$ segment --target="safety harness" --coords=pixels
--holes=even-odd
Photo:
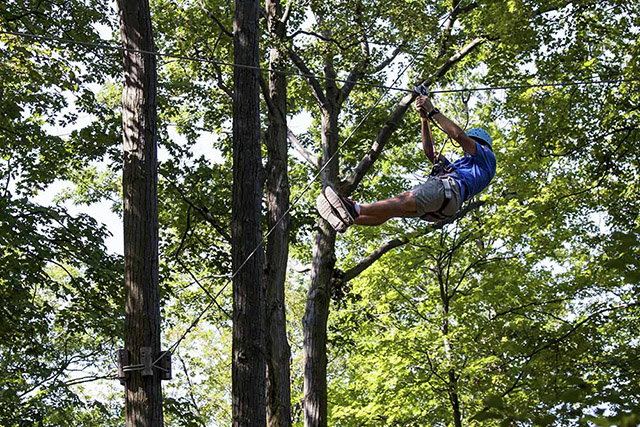
[[[427,213],[420,218],[435,222],[442,220],[450,216],[444,214],[445,209],[447,208],[453,197],[452,187],[455,183],[454,178],[458,176],[451,166],[446,164],[444,158],[441,154],[437,162],[432,168],[429,179],[438,179],[442,182],[444,189],[444,197],[443,202],[439,209],[435,211]]]

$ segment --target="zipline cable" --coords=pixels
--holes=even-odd
[[[136,49],[104,43],[89,42],[13,31],[0,31],[0,34],[12,35],[18,37],[29,38],[39,40],[53,41],[61,43],[80,45],[88,47],[95,47],[103,49],[154,55],[158,57],[164,57],[225,66],[277,73],[284,75],[324,80],[370,87],[407,93],[413,92],[413,90],[404,88],[373,83],[361,82],[355,82],[350,80],[298,72],[282,70],[277,70],[269,68],[241,64],[185,55]],[[431,90],[431,94],[439,94],[467,92],[477,92],[501,90],[555,87],[595,85],[640,82],[640,78],[619,78],[617,79],[602,79],[524,84],[509,84],[497,86],[491,86],[468,88]],[[417,54],[414,58],[411,63],[415,62]],[[422,53],[423,47],[418,53]]]
[[[315,175],[303,189],[286,210],[264,236],[261,241],[247,257],[234,273],[229,277],[224,285],[216,294],[213,299],[198,315],[176,342],[175,342],[153,362],[154,367],[164,357],[166,353],[172,353],[179,345],[196,325],[205,313],[213,306],[216,301],[218,296],[222,293],[246,264],[263,245],[270,235],[301,199],[311,187],[329,164],[372,113],[377,106],[382,102],[391,89],[387,88],[383,94],[378,99],[369,109],[365,115],[356,125],[334,152]],[[391,85],[395,85],[402,76],[415,62],[415,56],[410,63],[401,70]],[[438,28],[441,27],[448,17],[459,7],[463,0],[460,0],[456,6],[449,13],[440,24]],[[419,51],[423,51],[430,42],[426,41]]]
[[[356,85],[373,87],[381,89],[386,89],[405,92],[411,92],[411,90],[372,83],[362,82],[354,82],[346,79],[334,78],[319,75],[283,70],[277,70],[269,68],[229,62],[206,58],[178,54],[144,50],[124,47],[106,43],[91,42],[60,38],[51,36],[39,35],[21,32],[11,31],[0,31],[0,34],[4,34],[33,39],[51,41],[67,44],[73,44],[88,47],[95,47],[108,50],[116,50],[126,52],[154,55],[158,57],[165,57],[175,59],[179,59],[203,63],[208,63],[223,66],[278,73],[278,74],[308,78],[314,78],[322,80],[344,83],[355,83]]]

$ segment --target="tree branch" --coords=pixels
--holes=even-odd
[[[180,257],[180,253],[181,253],[186,241],[186,239],[191,230],[191,209],[194,208],[191,204],[188,209],[187,216],[187,224],[183,233],[179,247],[175,250],[174,256],[176,263],[180,265],[182,268],[211,300],[228,318],[232,319],[232,316],[218,303],[216,298],[204,287],[199,280],[193,273],[189,267],[184,263]]]
[[[441,78],[448,72],[450,68],[458,62],[465,57],[476,48],[485,42],[487,40],[485,38],[477,37],[466,45],[457,53],[451,56],[430,78],[432,82],[438,81]]]
[[[307,162],[311,164],[314,168],[319,169],[320,167],[320,163],[317,157],[315,156],[303,146],[299,139],[291,130],[287,128],[287,133],[288,139],[292,144],[295,149],[302,155]]]
[[[310,86],[311,86],[312,92],[317,101],[324,107],[328,106],[327,105],[327,100],[324,94],[322,86],[318,80],[313,75],[302,59],[295,53],[292,47],[289,50],[289,55],[292,60],[296,66],[305,76]]]
[[[403,245],[411,240],[407,237],[403,237],[390,240],[384,243],[368,255],[355,266],[343,273],[342,281],[347,282],[355,278],[383,256],[383,255],[391,250]]]
[[[286,6],[280,21],[282,25],[286,25],[291,14],[293,6],[295,0],[289,0],[289,1]]]
[[[171,180],[165,177],[170,184],[172,186],[176,189],[185,203],[186,203],[198,212],[218,233],[230,244],[231,242],[231,237],[223,227],[215,220],[206,207],[201,207],[196,205],[190,200],[186,196],[178,186]]]
[[[39,0],[36,6],[32,9],[19,15],[13,16],[7,18],[7,22],[12,22],[20,20],[23,20],[21,19],[30,15],[42,16],[46,16],[47,15],[43,12],[39,11],[40,7],[42,3],[42,0]]]
[[[348,196],[355,190],[366,174],[383,151],[385,145],[389,140],[393,133],[400,125],[405,113],[414,100],[417,95],[412,93],[403,97],[392,114],[378,134],[376,140],[367,153],[361,160],[352,173],[351,176],[341,183],[339,193]]]
[[[346,46],[342,44],[337,40],[335,38],[324,36],[320,34],[303,30],[299,30],[294,33],[286,37],[289,39],[294,39],[297,35],[301,34],[310,36],[315,37],[326,42],[332,43],[336,45],[339,49],[343,51],[347,50],[349,46]]]
[[[421,353],[425,355],[429,364],[431,373],[437,377],[439,379],[440,379],[448,388],[449,384],[448,380],[442,377],[435,368],[429,354],[429,349],[425,349],[418,347],[414,348],[414,349]]]
[[[490,263],[496,261],[503,261],[512,258],[516,257],[511,256],[509,257],[503,257],[485,258],[474,262],[468,265],[450,294],[450,298],[453,298],[456,293],[460,293],[464,294],[463,292],[458,290],[464,281],[466,277],[471,271]]]
[[[17,393],[17,398],[21,399],[48,382],[57,380],[62,375],[69,365],[71,361],[65,360],[57,370],[53,370],[53,373],[47,377],[33,384],[29,387],[20,393]]]
[[[44,260],[51,263],[55,265],[65,272],[70,281],[75,285],[75,289],[84,297],[86,302],[97,311],[104,313],[106,315],[111,314],[104,307],[96,302],[88,293],[85,286],[83,286],[73,274],[61,263],[51,258],[48,259],[44,258]],[[55,279],[47,273],[45,273],[51,280],[55,282]]]
[[[207,73],[211,74],[216,77],[218,87],[233,100],[234,98],[233,90],[228,87],[224,82],[222,75],[222,71],[219,65],[215,61],[211,61],[210,64],[214,69],[215,73],[210,73],[207,69]],[[217,44],[220,39],[221,32],[212,50],[210,46],[205,45],[206,48],[213,57],[216,47],[217,49]],[[199,53],[199,49],[195,48],[196,53],[197,57]]]
[[[361,48],[363,56],[368,63],[370,56],[370,50],[368,41],[367,36],[368,31],[364,26],[362,20],[362,5],[360,1],[356,1],[355,10],[355,21],[358,25],[362,40],[361,41]]]
[[[117,378],[117,376],[114,372],[114,374],[111,374],[99,376],[89,376],[72,379],[64,383],[67,386],[72,386],[89,382],[92,382],[97,381],[102,379],[106,379],[113,380]]]
[[[377,73],[381,71],[389,65],[397,56],[402,50],[404,48],[404,44],[400,44],[400,45],[396,47],[392,53],[383,61],[374,68],[373,73]]]
[[[223,81],[222,75],[222,71],[218,64],[212,63],[212,65],[216,71],[216,75],[218,83],[218,87],[233,100],[235,97],[233,90],[226,86]]]
[[[12,168],[11,161],[13,158],[10,154],[6,161],[7,165],[6,181],[4,185],[3,194],[4,192],[3,196],[6,197],[9,195],[9,188],[11,180],[12,174]]]
[[[562,302],[568,301],[572,299],[570,296],[565,298],[561,298],[545,301],[535,301],[525,304],[497,313],[490,318],[490,320],[494,320],[499,317],[518,311],[522,309],[534,306],[540,306]]]
[[[225,26],[222,23],[216,16],[215,14],[210,11],[205,7],[204,2],[203,0],[199,0],[199,5],[200,3],[201,8],[209,18],[213,20],[218,26],[223,33],[229,37],[233,38],[233,34],[231,31],[227,30]]]
[[[210,299],[218,308],[221,312],[225,314],[229,319],[233,319],[233,316],[222,307],[217,300],[209,291],[199,280],[180,258],[176,256],[176,260],[178,263],[187,273],[198,286]]]
[[[341,282],[345,283],[355,278],[367,269],[388,252],[396,248],[404,245],[410,242],[413,237],[405,236],[390,240],[384,243],[367,256],[356,265],[343,273],[338,277]],[[424,235],[431,231],[437,230],[465,216],[470,211],[477,208],[485,203],[484,201],[469,203],[465,208],[458,211],[455,215],[428,228],[419,235]]]
[[[201,419],[203,418],[201,412],[194,394],[194,388],[193,383],[186,364],[182,357],[178,356],[177,358],[181,363],[185,376],[189,390],[190,403],[194,408],[199,418]]]
[[[342,87],[338,92],[337,101],[337,106],[342,106],[345,100],[349,97],[350,93],[354,88],[357,82],[363,74],[363,68],[367,65],[368,61],[367,59],[364,59],[355,66],[348,76],[345,82]]]
[[[419,307],[408,297],[395,286],[392,282],[393,281],[389,281],[388,284],[404,299],[410,304],[413,309],[413,310],[418,316],[424,320],[429,323],[433,321],[429,319],[419,311]]]
[[[360,3],[358,2],[356,6],[355,17],[356,15],[355,21],[360,26],[362,59],[357,63],[349,74],[342,88],[338,91],[337,100],[338,106],[341,106],[348,98],[351,92],[354,88],[357,82],[362,76],[366,67],[369,65],[370,57],[370,50],[366,31],[363,30],[362,22],[361,18],[362,12]]]
[[[443,57],[446,52],[448,43],[451,37],[451,33],[454,25],[457,20],[458,16],[466,13],[474,9],[478,6],[477,3],[474,2],[460,9],[459,5],[454,7],[454,8],[451,12],[443,30],[443,34],[437,59]]]

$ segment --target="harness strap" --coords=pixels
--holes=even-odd
[[[445,201],[443,205],[443,209],[445,207],[444,205],[448,204],[452,197],[451,177],[449,176],[445,176],[447,177],[439,177],[441,180],[444,186],[445,194]]]
[[[452,199],[453,194],[452,189],[452,176],[447,174],[443,174],[436,177],[443,183],[444,189],[444,199],[442,204],[438,210],[433,212],[429,212],[425,214],[422,218],[428,219],[429,217],[434,219],[441,220],[446,218],[449,216],[444,214],[444,211],[447,207]]]

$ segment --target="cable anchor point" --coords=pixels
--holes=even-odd
[[[127,349],[122,348],[117,350],[118,372],[117,377],[122,385],[125,385],[132,372],[141,372],[142,377],[154,376],[154,366],[159,371],[157,374],[161,380],[169,380],[172,378],[171,361],[171,352],[167,350],[161,351],[155,364],[151,347],[140,347],[140,363],[136,364],[131,364],[131,352]]]

